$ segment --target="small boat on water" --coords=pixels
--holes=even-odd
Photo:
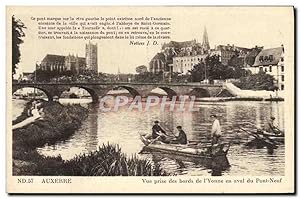
[[[285,138],[284,134],[271,134],[267,132],[264,132],[263,135],[265,137],[267,137],[271,140],[275,142],[282,143],[284,143],[285,139]]]
[[[245,129],[247,128],[240,127],[240,129],[256,139],[260,140],[261,141],[266,142],[267,146],[269,144],[274,145],[283,144],[285,140],[285,134],[284,130],[280,130],[279,128],[275,127],[271,130],[267,131],[259,128],[255,125],[249,122],[247,123],[251,125],[252,126],[254,127],[249,128]]]
[[[212,146],[208,143],[199,144],[194,141],[191,142],[186,145],[176,144],[166,144],[159,141],[153,141],[152,139],[148,139],[142,135],[140,137],[145,146],[143,147],[142,152],[159,153],[160,155],[164,155],[168,157],[172,156],[175,159],[185,159],[185,160],[189,159],[195,161],[204,163],[207,166],[217,165],[220,166],[225,167],[229,166],[229,162],[227,158],[227,154],[230,147],[230,143],[224,143],[216,144]]]
[[[285,137],[284,132],[278,129],[278,131],[277,132],[273,132],[271,133],[264,130],[258,129],[255,130],[257,131],[251,131],[243,128],[239,128],[242,130],[247,133],[254,138],[255,139],[253,139],[245,144],[247,146],[251,148],[267,148],[269,154],[273,154],[274,150],[278,148],[278,146],[284,144],[285,140]]]
[[[279,130],[275,133],[271,133],[264,130],[249,131],[249,130],[243,128],[239,128],[250,135],[256,139],[260,140],[267,143],[267,144],[276,145],[283,144],[285,140],[285,136],[283,131]]]

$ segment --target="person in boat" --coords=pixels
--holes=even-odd
[[[165,130],[159,125],[159,121],[156,120],[154,123],[154,124],[152,128],[152,139],[157,139],[159,137],[158,141],[159,140],[164,142],[165,140],[166,142],[166,137],[167,135]]]
[[[274,129],[275,129],[274,123],[275,117],[271,116],[269,120],[268,121],[267,125],[266,126],[266,131],[272,133],[274,133]]]
[[[221,137],[222,133],[220,123],[216,115],[214,114],[213,114],[210,116],[213,120],[211,132],[212,144],[212,145],[217,144],[218,144],[219,141]]]
[[[183,131],[182,126],[177,126],[177,130],[179,131],[179,135],[177,136],[176,136],[175,140],[173,140],[169,143],[174,144],[187,144],[187,137],[185,132]]]
[[[271,116],[269,120],[266,125],[266,129],[265,130],[270,133],[273,133],[277,135],[281,134],[281,131],[274,125],[275,117]]]

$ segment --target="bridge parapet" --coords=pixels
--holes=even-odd
[[[143,97],[147,97],[151,92],[154,88],[159,88],[165,91],[169,97],[183,95],[191,95],[195,91],[201,94],[200,96],[205,97],[214,96],[219,93],[223,86],[222,84],[211,84],[189,83],[149,83],[127,82],[100,82],[96,83],[92,82],[78,82],[66,83],[58,82],[54,83],[51,82],[47,83],[12,83],[12,93],[21,88],[30,87],[39,89],[45,92],[49,100],[53,100],[54,96],[60,97],[63,92],[70,89],[72,87],[77,87],[82,88],[88,91],[92,97],[94,102],[98,101],[98,99],[106,95],[108,91],[121,87],[129,91],[132,96],[136,96],[139,95]]]
[[[221,87],[224,85],[220,83],[216,84],[204,84],[196,82],[182,83],[150,83],[130,82],[69,82],[71,83],[65,82],[39,82],[35,83],[27,82],[21,82],[19,83],[13,82],[12,85],[73,85],[71,86],[78,85],[106,85],[117,86],[136,85],[140,85],[151,86],[149,85],[156,86],[184,86],[203,87]]]

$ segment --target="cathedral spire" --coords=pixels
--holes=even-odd
[[[203,38],[203,42],[202,45],[204,49],[205,50],[209,50],[210,48],[208,37],[208,32],[207,34],[206,25],[204,28]]]
[[[117,80],[120,81],[120,68],[118,67]]]

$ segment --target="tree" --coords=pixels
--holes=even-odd
[[[212,55],[214,56],[210,56],[206,57],[205,61],[201,62],[196,65],[189,71],[191,75],[190,80],[190,81],[197,82],[203,81],[206,78],[210,80],[220,79],[223,80],[233,78],[239,78],[243,76],[246,76],[250,74],[249,72],[242,68],[236,63],[236,66],[233,66],[223,65],[220,60],[220,56],[216,55]]]
[[[222,79],[226,78],[225,74],[227,73],[225,72],[227,68],[220,62],[220,56],[216,55],[212,55],[214,56],[208,56],[206,57],[204,62],[200,62],[194,66],[192,70],[189,71],[191,75],[191,81],[198,82],[199,82],[205,79],[205,78],[210,79]]]
[[[257,47],[257,46],[251,50],[247,56],[246,54],[245,60],[246,64],[252,66],[254,64],[256,56],[260,53],[263,48],[264,47]]]
[[[13,16],[12,17],[12,73],[13,75],[16,73],[17,65],[20,61],[21,54],[20,51],[20,43],[21,45],[24,41],[22,39],[25,35],[24,31],[22,30],[26,28],[24,24],[21,20],[17,19]]]
[[[206,57],[205,62],[207,70],[207,75],[208,79],[225,79],[226,77],[226,70],[228,70],[228,68],[228,67],[222,64],[220,60],[220,56],[218,55],[212,55],[214,56],[210,56]]]
[[[172,78],[171,81],[174,82],[179,83],[179,82],[183,83],[188,82],[192,82],[191,74],[186,74],[176,73],[176,72],[172,74]]]
[[[139,74],[147,72],[147,67],[145,65],[141,65],[137,67],[136,68],[136,72]]]
[[[189,71],[191,75],[190,76],[190,81],[193,82],[199,82],[204,80],[205,78],[205,68],[206,66],[204,62],[201,62],[193,66],[192,70]]]
[[[257,74],[253,74],[246,77],[241,77],[239,82],[235,83],[234,84],[240,88],[242,89],[257,90],[272,90],[272,91],[276,90],[276,86],[274,84],[274,77],[262,71],[261,71]]]
[[[243,67],[244,65],[244,59],[243,57],[239,57],[239,52],[235,51],[235,54],[232,56],[228,62],[228,65],[234,67]]]
[[[163,73],[162,71],[156,74],[149,72],[142,73],[138,74],[135,75],[135,81],[140,82],[154,82],[154,83],[158,82],[162,82],[163,80]]]

